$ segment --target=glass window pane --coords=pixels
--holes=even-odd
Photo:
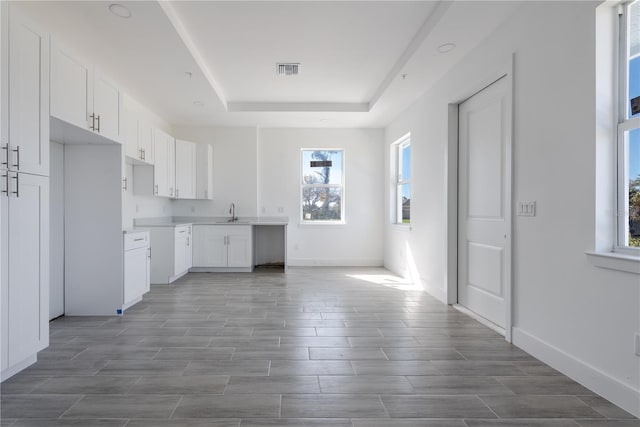
[[[410,215],[411,193],[411,187],[410,183],[405,183],[407,184],[402,184],[398,186],[399,195],[400,195],[399,199],[399,203],[401,203],[401,219],[400,223],[410,223]]]
[[[628,238],[628,246],[640,247],[640,129],[634,129],[628,133],[628,155],[626,167],[627,176],[623,178],[628,181],[629,233]]]
[[[630,103],[632,99],[640,97],[640,1],[636,1],[630,5],[628,10],[629,18],[628,24],[629,28],[629,36],[628,90],[628,102]],[[631,114],[631,107],[629,110],[629,116],[636,116],[640,115],[640,111],[635,114]]]
[[[400,175],[402,180],[409,180],[411,175],[411,147],[412,146],[408,145],[401,148],[401,164],[402,170],[401,168]]]
[[[303,220],[308,221],[341,221],[341,213],[342,189],[333,187],[307,187],[303,189]]]
[[[302,161],[303,165],[302,172],[302,176],[303,184],[334,184],[341,185],[343,169],[342,163],[342,151],[336,150],[303,150],[302,155]]]

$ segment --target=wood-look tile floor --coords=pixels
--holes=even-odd
[[[51,346],[40,354],[37,363],[1,385],[2,426],[103,426],[152,427],[175,426],[259,427],[272,426],[395,427],[441,426],[446,427],[513,426],[565,427],[640,426],[639,420],[508,343],[499,335],[456,310],[411,287],[384,269],[292,268],[286,273],[262,272],[247,274],[190,274],[171,285],[154,286],[142,301],[119,317],[63,317],[51,323]]]

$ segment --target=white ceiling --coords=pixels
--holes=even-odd
[[[19,6],[51,32],[54,39],[105,71],[132,96],[174,125],[292,127],[384,127],[511,14],[518,3],[509,1],[486,2],[385,1],[178,1],[113,1],[65,1],[19,2]],[[276,76],[276,62],[300,62],[302,67],[299,77]],[[126,5],[131,11],[131,18],[123,19],[110,14],[108,6],[115,2]],[[446,54],[438,53],[437,47],[445,43],[456,43],[456,49]],[[193,105],[198,100],[203,106]]]

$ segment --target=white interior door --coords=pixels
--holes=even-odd
[[[510,284],[510,191],[511,173],[510,160],[511,124],[509,79],[504,77],[471,97],[459,105],[459,207],[458,230],[458,302],[477,314],[502,328],[506,328],[507,306],[506,299]]]

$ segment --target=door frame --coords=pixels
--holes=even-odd
[[[447,265],[447,283],[446,288],[447,303],[453,305],[458,304],[458,225],[459,215],[458,206],[459,184],[458,180],[459,128],[459,106],[474,95],[480,92],[502,78],[506,79],[507,85],[507,117],[509,129],[507,136],[505,158],[506,185],[505,198],[506,209],[505,214],[507,233],[505,244],[506,281],[505,294],[505,338],[506,342],[512,342],[513,312],[513,303],[512,299],[513,291],[513,247],[512,243],[513,235],[513,175],[514,107],[513,98],[514,70],[515,54],[511,54],[502,64],[479,79],[459,89],[448,105],[448,139],[446,157],[446,182],[447,212],[446,219],[447,249],[446,253]]]

